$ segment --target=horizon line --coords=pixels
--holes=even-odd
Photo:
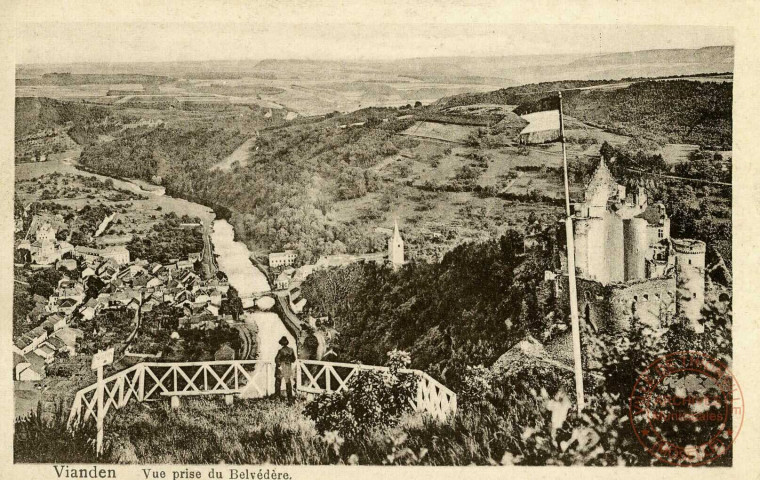
[[[371,58],[363,57],[336,59],[337,58],[273,57],[226,59],[180,60],[151,60],[147,61],[133,60],[117,60],[49,62],[16,63],[14,67],[44,65],[75,65],[79,64],[86,65],[111,64],[158,64],[181,63],[226,62],[242,62],[253,61],[260,62],[269,60],[294,61],[335,62],[335,63],[348,62],[391,62],[395,61],[440,58],[494,58],[517,57],[541,57],[564,56],[583,56],[596,57],[619,54],[675,50],[700,50],[709,48],[736,47],[732,44],[719,44],[690,48],[686,47],[660,48],[654,48],[638,50],[628,50],[601,52],[576,53],[570,52],[529,54],[481,55],[433,55],[390,58],[386,57]]]

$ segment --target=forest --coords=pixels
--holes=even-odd
[[[101,174],[154,181],[159,177],[168,194],[184,198],[221,210],[230,210],[229,216],[238,236],[265,250],[296,249],[302,261],[309,262],[324,254],[374,251],[378,245],[357,223],[337,224],[328,221],[326,215],[337,200],[356,198],[379,189],[379,179],[368,168],[415,140],[393,134],[409,127],[410,121],[383,121],[396,115],[396,109],[371,108],[341,116],[330,116],[319,121],[297,121],[286,128],[260,128],[248,163],[226,172],[211,168],[246,140],[246,130],[198,125],[187,128],[161,126],[146,134],[117,137],[115,141],[86,146],[79,161],[84,168]],[[350,123],[363,124],[349,128],[335,128]]]
[[[128,115],[115,115],[105,107],[100,106],[79,104],[74,102],[62,101],[47,98],[21,97],[15,100],[15,136],[17,140],[28,135],[47,129],[67,129],[69,134],[74,141],[80,144],[85,144],[97,139],[98,135],[111,133],[119,129],[122,123],[132,120]]]
[[[226,129],[201,126],[187,128],[173,127],[166,127],[162,125],[146,133],[138,135],[123,135],[113,141],[91,145],[83,150],[80,161],[83,167],[109,176],[136,178],[149,181],[156,175],[165,180],[167,191],[177,191],[191,186],[193,181],[201,174],[205,175],[210,167],[228,155],[245,140],[240,131],[233,129]],[[189,187],[186,193],[192,195],[193,190]]]
[[[445,255],[440,263],[414,263],[397,272],[370,264],[315,272],[302,285],[302,293],[312,307],[312,316],[329,315],[340,333],[335,351],[347,361],[359,361],[369,364],[384,363],[386,352],[396,348],[410,351],[413,366],[455,383],[465,365],[491,364],[505,351],[528,334],[543,338],[547,328],[547,318],[555,306],[542,287],[544,272],[550,266],[548,256],[537,253],[523,254],[523,240],[520,234],[510,231],[498,240],[460,245]]]

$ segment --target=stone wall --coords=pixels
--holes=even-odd
[[[578,296],[578,309],[581,322],[587,322],[593,331],[608,333],[622,332],[628,329],[633,318],[651,325],[659,325],[665,317],[674,315],[676,310],[676,278],[667,278],[649,279],[633,282],[604,285],[599,282],[580,278],[576,280]],[[559,275],[557,279],[557,299],[561,305],[569,305],[567,275]]]

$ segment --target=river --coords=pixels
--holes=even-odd
[[[252,295],[272,291],[267,278],[250,260],[250,252],[245,244],[234,240],[234,229],[226,220],[214,220],[211,237],[219,268],[227,275],[230,285],[236,289],[241,297],[246,297]],[[278,342],[284,336],[288,338],[291,347],[296,348],[296,342],[276,313],[255,310],[244,312],[244,322],[249,325],[255,325],[257,333],[258,360],[273,361],[280,346]],[[251,389],[242,393],[244,398],[259,396]],[[273,391],[274,385],[274,379],[272,375],[269,379],[269,391]]]

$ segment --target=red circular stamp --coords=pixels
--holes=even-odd
[[[652,456],[665,463],[680,466],[696,466],[709,464],[726,455],[740,431],[744,416],[742,391],[737,381],[725,364],[703,353],[694,351],[681,351],[660,357],[646,368],[636,381],[629,401],[629,417],[636,436],[641,444]]]

